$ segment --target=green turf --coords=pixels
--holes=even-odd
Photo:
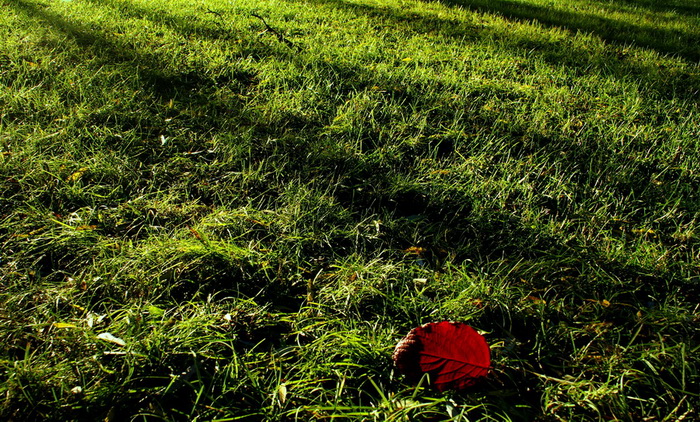
[[[700,3],[696,0],[519,0],[308,0],[302,1],[0,0],[0,420],[136,420],[579,421],[689,421],[699,417],[700,351]],[[439,393],[427,384],[408,384],[390,362],[394,345],[414,326],[443,319],[465,322],[483,333],[491,346],[493,365],[489,378],[470,391]]]

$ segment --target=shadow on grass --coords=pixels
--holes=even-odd
[[[547,239],[523,226],[517,219],[512,219],[510,210],[494,210],[482,216],[473,217],[470,198],[436,199],[418,189],[396,187],[386,177],[386,172],[396,168],[409,175],[412,170],[412,155],[422,155],[425,151],[404,150],[405,162],[391,163],[387,169],[374,161],[348,155],[342,150],[323,152],[323,140],[319,140],[318,131],[323,129],[319,121],[298,121],[300,116],[289,116],[293,121],[282,121],[276,128],[262,126],[259,137],[273,136],[282,138],[275,144],[288,151],[259,151],[260,155],[307,157],[288,164],[287,169],[298,173],[301,180],[317,177],[328,178],[328,172],[345,179],[346,188],[337,189],[338,201],[358,215],[372,213],[390,213],[405,220],[391,229],[387,240],[393,248],[404,249],[413,245],[412,232],[427,229],[425,244],[438,260],[441,249],[459,250],[460,259],[477,256],[536,256],[544,251],[562,248],[554,239]],[[139,66],[144,91],[155,99],[166,100],[174,97],[180,99],[173,112],[206,105],[209,113],[189,129],[206,134],[217,127],[217,117],[243,106],[239,103],[215,104],[208,96],[218,81],[195,69],[178,73],[164,70],[159,56],[136,50],[108,39],[96,31],[75,23],[32,3],[17,0],[12,3],[19,11],[50,24],[76,40],[93,54],[113,63],[133,63]],[[591,151],[567,139],[557,141],[545,139],[538,145],[524,145],[515,133],[501,133],[512,140],[506,145],[509,155],[518,156],[535,153],[556,147],[567,152],[565,168],[583,168],[590,165],[592,152],[602,156],[615,155],[613,150]],[[314,0],[318,3],[348,8],[426,31],[447,31],[448,36],[461,36],[444,27],[451,22],[435,18],[409,16],[399,11],[352,4],[341,0]],[[329,68],[338,80],[338,89],[349,91],[372,85],[376,77],[371,72],[343,64],[328,63]],[[214,204],[220,201],[215,184],[205,184],[189,193],[205,203]],[[629,186],[646,185],[651,174],[640,167]],[[374,139],[376,134],[367,133],[367,151],[382,148],[381,142]],[[353,189],[359,186],[371,186],[372,190],[359,194]],[[161,129],[143,128],[147,136],[154,136]],[[473,28],[469,30],[469,36],[480,37],[479,29]],[[621,75],[628,71],[625,64],[617,66]],[[582,174],[578,183],[585,187],[587,175]],[[448,157],[456,147],[451,146],[442,153]],[[173,19],[171,25],[179,28],[185,24]],[[310,168],[318,170],[317,174],[302,175]],[[150,16],[170,23],[170,17]],[[299,129],[290,133],[286,130],[290,124]],[[400,99],[408,105],[413,101],[410,97]],[[212,181],[224,175],[208,174]],[[517,40],[510,47],[521,51]],[[146,152],[149,159],[158,154]],[[130,125],[139,126],[141,122],[135,121]],[[575,54],[566,57],[579,57]],[[656,82],[663,83],[660,77]]]
[[[213,72],[190,65],[167,65],[173,57],[162,57],[158,53],[136,48],[104,28],[83,23],[54,12],[47,5],[21,0],[13,0],[7,4],[21,14],[61,33],[81,47],[79,62],[83,57],[99,69],[102,65],[125,68],[124,84],[127,94],[143,100],[140,107],[133,108],[126,102],[114,101],[115,106],[91,111],[84,124],[102,129],[108,133],[130,134],[128,137],[106,135],[99,137],[76,137],[71,148],[84,150],[86,154],[100,149],[119,152],[146,165],[165,162],[174,153],[191,151],[197,142],[215,130],[224,130],[221,126],[231,114],[236,115],[243,126],[255,120],[250,110],[245,110],[241,97],[258,82],[254,74],[243,68],[227,69],[221,72]],[[54,190],[46,189],[39,200],[52,207],[77,209],[87,204],[53,200]],[[66,50],[60,41],[50,39],[42,41],[47,49]],[[141,184],[123,185],[125,196],[145,186]],[[183,142],[173,142],[163,146],[160,139],[180,136]],[[223,85],[227,91],[220,97],[213,95]],[[153,179],[150,183],[164,183]]]
[[[537,21],[545,25],[563,27],[571,30],[594,34],[607,41],[623,45],[637,45],[655,50],[663,54],[677,55],[693,62],[700,60],[700,45],[697,41],[698,33],[687,32],[683,30],[670,30],[647,25],[630,23],[615,19],[608,18],[601,14],[582,11],[569,11],[536,5],[530,3],[504,0],[443,0],[444,4],[473,8],[482,12],[497,13],[509,18]],[[687,20],[688,29],[692,29],[700,20],[696,18]],[[635,9],[627,9],[631,14],[643,15],[643,11]],[[615,5],[608,3],[603,6],[613,9]],[[697,8],[689,7],[691,12],[697,12]],[[652,3],[645,2],[644,7],[648,7]]]
[[[507,28],[477,25],[465,25],[464,23],[431,15],[423,15],[395,8],[355,3],[344,0],[310,0],[314,3],[339,8],[389,21],[410,32],[425,34],[437,34],[459,40],[498,40],[502,47],[511,51],[515,54],[541,59],[554,65],[565,65],[586,75],[593,69],[605,75],[610,75],[621,79],[633,76],[645,82],[663,97],[674,96],[686,99],[694,98],[700,90],[700,80],[686,74],[677,75],[666,70],[664,66],[642,64],[629,59],[621,46],[617,51],[607,51],[599,54],[573,45],[567,40],[552,40],[538,39],[531,35],[508,32]],[[478,0],[461,3],[457,0],[445,0],[446,4],[454,6],[483,8],[487,11],[500,13],[512,18],[537,20],[538,16],[542,15],[542,19],[550,13],[546,9],[527,5],[526,12],[519,13],[524,17],[518,17],[512,9],[517,10],[511,2],[498,0],[494,2]],[[681,54],[681,50],[685,51],[682,55],[691,60],[700,60],[700,46],[694,38],[694,34],[687,34],[677,45],[663,44],[657,48],[669,53]],[[625,25],[608,19],[592,17],[593,21],[599,20],[599,26],[614,36],[620,38],[625,34]],[[578,22],[582,17],[568,12],[561,12],[560,20],[555,26],[565,26],[566,21]],[[663,39],[655,28],[646,29],[641,28],[642,33],[651,38],[648,42],[661,42],[656,40]],[[632,44],[631,40],[620,40],[623,45]],[[584,32],[594,32],[595,24]],[[552,27],[556,24],[544,22]]]
[[[510,261],[552,259],[546,269],[556,271],[566,267],[568,279],[555,279],[549,275],[512,272],[512,279],[541,277],[534,288],[554,288],[567,291],[579,301],[606,298],[604,286],[587,281],[583,269],[597,268],[611,277],[626,281],[642,278],[641,287],[635,285],[625,286],[628,303],[643,303],[652,296],[662,298],[676,293],[668,287],[682,287],[682,277],[672,274],[649,277],[649,269],[616,263],[597,256],[595,250],[569,245],[556,238],[537,231],[518,218],[512,209],[473,210],[475,199],[464,196],[435,198],[418,186],[403,187],[388,179],[387,173],[392,171],[409,175],[414,170],[412,156],[425,156],[425,151],[407,149],[397,161],[387,165],[359,156],[348,155],[341,147],[327,149],[322,156],[324,138],[318,134],[320,122],[290,115],[289,121],[281,121],[279,127],[268,127],[262,122],[260,137],[279,137],[274,150],[259,146],[261,156],[296,157],[289,165],[288,180],[323,181],[344,178],[347,187],[338,189],[333,195],[344,208],[350,209],[359,222],[365,216],[389,216],[395,223],[385,231],[377,244],[367,244],[364,256],[389,249],[400,251],[412,246],[425,247],[427,264],[439,271],[445,250],[456,251],[455,262],[475,261],[486,262],[507,256]],[[177,72],[163,70],[160,58],[153,54],[136,51],[105,38],[85,27],[19,0],[16,9],[56,27],[97,56],[101,55],[111,63],[138,63],[145,93],[158,101],[178,98],[174,112],[185,111],[188,106],[199,107],[209,101],[208,95],[219,81],[192,70]],[[243,295],[255,297],[258,285],[266,282],[259,267],[247,269],[223,255],[217,256],[206,251],[190,260],[201,263],[178,277],[192,282],[174,287],[173,294],[183,300],[197,294],[202,298],[238,283],[249,289]],[[569,150],[566,167],[576,168],[591,164],[590,151],[568,139],[556,140],[544,139],[538,144],[527,146],[507,132],[500,134],[510,139],[505,148],[515,158],[557,147]],[[498,332],[508,329],[529,349],[537,336],[543,320],[518,313],[516,321],[499,323],[509,313],[492,310],[481,318],[480,325]],[[332,62],[328,68],[337,76],[340,90],[350,91],[371,86],[377,78],[370,71]],[[504,375],[513,378],[504,382],[513,398],[509,404],[516,406],[522,404],[538,408],[537,388],[531,388],[530,397],[521,397],[523,385],[535,384],[536,377],[516,373]],[[542,356],[532,357],[530,362],[545,366],[545,372],[558,377],[560,368],[566,364],[566,339],[560,339]],[[290,312],[299,306],[298,299],[304,285],[293,288],[279,286],[258,297]],[[340,237],[324,242],[329,246],[304,250],[306,256],[335,256],[355,253],[352,237]],[[252,344],[260,338],[277,339],[288,327],[262,324],[258,331],[240,334]],[[213,205],[226,206],[226,201],[217,198],[217,186],[213,186],[192,194]],[[383,18],[411,25],[415,19],[390,11],[370,8],[365,9]],[[205,134],[216,125],[217,109],[190,129]],[[634,312],[623,314],[610,313],[609,318],[619,318],[618,324],[632,329],[636,323]],[[367,133],[365,146],[369,156],[383,146],[374,133]],[[553,210],[554,218],[572,217],[565,203],[545,204]],[[426,31],[443,27],[446,22],[433,18],[420,21]],[[632,176],[631,187],[651,176],[641,166],[639,172]],[[373,306],[367,306],[368,320],[381,311],[382,299]],[[180,400],[192,400],[187,393],[173,397],[173,406],[178,407]],[[449,158],[460,145],[453,145],[438,155]],[[547,316],[555,325],[561,316],[552,310]],[[599,155],[615,154],[607,146],[600,146]],[[522,52],[524,48],[517,39],[510,47]],[[281,269],[278,280],[296,270]],[[689,300],[697,296],[697,290],[686,289]],[[173,363],[179,370],[190,364],[186,361]],[[322,1],[332,4],[356,8],[340,1]],[[408,107],[415,100],[407,96],[401,98]],[[629,65],[619,65],[618,72],[623,75]],[[204,180],[215,180],[216,174],[208,174]],[[241,107],[234,102],[220,107]],[[172,20],[171,25],[179,29],[180,22]],[[47,264],[55,267],[58,257]],[[291,126],[298,127],[298,131],[286,131]],[[605,161],[599,159],[594,165],[603,165]],[[471,36],[481,36],[475,28]],[[584,188],[586,175],[581,175]],[[310,167],[316,173],[308,174]],[[449,120],[454,116],[442,116]]]
[[[152,8],[147,8],[139,7],[136,3],[128,1],[112,0],[98,1],[100,0],[88,0],[89,2],[99,6],[107,6],[118,10],[121,15],[127,18],[134,19],[146,19],[153,22],[165,25],[172,30],[186,37],[194,37],[208,39],[230,39],[231,35],[230,31],[222,27],[221,22],[222,17],[217,15],[212,12],[212,21],[205,21],[197,16],[178,16],[171,14],[164,10],[159,10]]]
[[[414,231],[426,229],[425,244],[434,256],[439,260],[440,249],[458,250],[461,258],[477,256],[536,256],[547,251],[563,248],[556,240],[543,238],[539,233],[533,232],[511,217],[509,210],[494,210],[487,215],[475,218],[471,213],[469,198],[447,200],[431,198],[419,189],[398,188],[385,178],[386,173],[374,162],[355,157],[344,157],[341,150],[335,156],[319,155],[313,143],[299,143],[291,139],[287,147],[295,149],[294,156],[316,157],[290,164],[290,169],[301,173],[309,168],[328,169],[345,177],[348,187],[337,191],[338,200],[359,215],[372,211],[376,213],[391,213],[404,221],[392,228],[387,240],[395,248],[402,249],[412,246]],[[38,18],[60,30],[97,55],[104,56],[105,60],[115,63],[125,62],[139,64],[144,90],[157,99],[179,98],[180,108],[197,107],[210,103],[209,94],[218,81],[194,70],[171,74],[164,70],[159,57],[152,53],[137,51],[106,38],[96,31],[70,21],[37,5],[17,0],[13,2],[16,8],[31,17]],[[399,11],[352,4],[341,0],[313,0],[319,3],[348,8],[405,24],[416,30],[443,30],[446,21],[434,17],[426,18],[406,15]],[[371,86],[375,78],[370,72],[341,65],[327,64],[339,80],[339,89],[356,89],[364,85]],[[558,139],[558,147],[569,152],[565,159],[571,161],[564,167],[577,168],[590,164],[592,151]],[[222,109],[218,111],[209,107],[210,114],[191,129],[204,133],[216,128],[217,116],[241,106],[241,104],[218,104]],[[552,147],[552,140],[528,147],[517,140],[517,134],[503,133],[513,139],[507,150],[515,156],[533,153]],[[299,131],[298,137],[317,136],[319,121],[294,122],[295,127],[306,127]],[[638,174],[631,176],[630,186],[648,185],[651,173],[641,166]],[[191,192],[206,202],[215,202],[216,189],[212,186],[209,191]],[[287,134],[285,129],[289,122],[281,122],[279,128],[262,128],[273,132],[260,135],[295,136]],[[164,20],[179,29],[187,25],[173,18],[153,15],[148,18]],[[390,164],[409,174],[412,170],[411,159],[403,163]],[[373,186],[375,191],[358,195],[353,191],[354,186]],[[381,147],[369,132],[368,150]],[[420,151],[407,150],[403,156],[421,155]],[[619,73],[627,72],[625,64],[618,64]],[[480,38],[479,30],[475,29],[469,35]],[[578,184],[585,185],[586,175],[582,174]],[[519,41],[515,40],[510,48],[516,49]],[[451,155],[452,146],[444,154]],[[615,153],[607,150],[603,155]],[[135,127],[140,122],[131,122]],[[404,98],[409,104],[411,98]]]
[[[622,6],[626,6],[643,9],[654,12],[673,12],[678,14],[682,14],[697,18],[700,17],[700,4],[693,4],[689,1],[685,0],[669,0],[662,2],[655,0],[614,0],[609,3],[605,2],[601,2],[604,6],[611,3]]]
[[[223,113],[240,112],[242,108],[241,101],[231,96],[225,104],[212,100],[211,95],[218,85],[226,85],[236,87],[242,94],[255,80],[254,75],[242,70],[224,74],[214,74],[189,66],[181,66],[174,71],[164,64],[165,59],[157,54],[136,49],[132,46],[121,42],[117,37],[112,37],[99,29],[78,23],[50,10],[46,7],[40,4],[18,0],[14,0],[9,4],[28,17],[38,19],[68,36],[84,49],[85,55],[94,57],[107,64],[133,64],[134,73],[142,84],[141,89],[146,95],[164,103],[170,100],[177,100],[169,104],[170,114],[186,115],[191,107],[206,107],[208,112],[196,119],[190,119],[192,123],[201,122],[193,129],[210,130],[217,127],[218,117]],[[158,133],[162,134],[163,128],[154,128],[145,123],[141,129],[145,130],[144,137],[151,137]],[[187,27],[186,22],[175,19],[170,19],[166,17],[166,22],[180,29]],[[198,36],[207,31],[197,26],[192,32]],[[138,122],[126,120],[126,126],[138,126]],[[95,121],[94,124],[111,123]],[[99,119],[99,114],[93,117]],[[127,130],[132,127],[121,128]]]

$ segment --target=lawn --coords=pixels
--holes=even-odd
[[[697,0],[428,0],[0,0],[0,420],[211,421],[303,421],[326,420],[379,421],[689,421],[700,417],[700,4]],[[487,378],[468,390],[439,392],[425,379],[416,385],[399,374],[390,357],[398,341],[417,325],[444,320],[464,322],[479,331],[490,345],[492,365]]]

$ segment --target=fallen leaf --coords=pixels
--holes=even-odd
[[[426,251],[426,249],[422,247],[412,246],[404,250],[405,253],[410,254],[421,255],[425,253]]]
[[[543,299],[530,295],[532,296],[529,296],[525,299],[532,301],[532,303],[539,305],[546,305],[546,301]]]
[[[459,390],[472,386],[487,375],[490,368],[490,349],[484,337],[471,327],[465,324],[446,321],[431,323],[415,328],[403,339],[398,343],[392,357],[400,372],[412,381],[419,381],[424,374],[428,374],[431,383],[440,391],[451,389]]]
[[[286,402],[287,396],[287,388],[285,383],[283,381],[278,387],[277,391],[278,397],[280,404],[284,404]]]
[[[77,171],[71,174],[67,179],[67,181],[71,181],[74,182],[80,179],[83,175],[88,169],[87,167],[82,167]]]
[[[123,340],[111,334],[111,333],[106,332],[98,335],[97,334],[97,338],[123,347],[126,346],[126,342]]]

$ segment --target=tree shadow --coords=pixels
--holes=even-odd
[[[568,244],[557,238],[535,230],[510,209],[475,209],[475,199],[457,191],[448,197],[438,197],[416,185],[402,186],[386,177],[391,169],[409,176],[415,169],[412,159],[387,164],[373,160],[372,155],[384,146],[375,133],[367,133],[364,140],[365,156],[351,155],[319,134],[323,123],[299,116],[291,116],[277,127],[262,126],[259,138],[276,137],[279,150],[262,150],[258,153],[269,158],[273,152],[279,156],[296,158],[289,166],[288,180],[313,181],[316,177],[321,182],[342,177],[345,184],[332,193],[340,205],[350,211],[360,225],[366,216],[385,216],[396,223],[384,229],[375,243],[367,242],[363,255],[369,257],[391,248],[401,260],[402,251],[413,246],[425,248],[422,258],[428,268],[439,271],[446,252],[455,254],[451,259],[456,263],[471,261],[483,263],[506,257],[512,261],[561,258],[560,268],[553,264],[548,269],[567,271],[570,279],[557,281],[557,289],[570,289],[579,300],[600,297],[602,285],[587,281],[581,271],[568,268],[600,268],[613,278],[624,280],[643,278],[643,287],[630,286],[626,292],[631,303],[642,303],[652,295],[658,298],[673,294],[667,287],[684,285],[683,278],[673,274],[649,277],[650,269],[616,263],[599,255],[594,249]],[[141,67],[139,76],[146,94],[159,101],[177,98],[173,112],[184,111],[188,107],[213,103],[209,95],[218,84],[240,83],[244,88],[253,75],[230,75],[230,79],[217,79],[191,68],[176,72],[163,69],[162,58],[153,53],[138,51],[103,36],[93,30],[21,0],[13,2],[18,10],[57,28],[93,54],[113,63],[134,63]],[[339,0],[313,0],[318,3],[353,9],[408,26],[415,31],[436,31],[455,38],[499,37],[512,50],[521,53],[531,48],[533,40],[511,38],[509,34],[486,28],[450,28],[452,22],[440,18],[415,16],[398,11],[355,5]],[[203,296],[248,279],[246,295],[254,296],[259,285],[265,282],[258,268],[250,268],[248,274],[238,274],[242,267],[224,257],[207,255],[208,262],[184,275],[193,284],[174,287],[174,294],[185,299],[197,293]],[[507,139],[507,155],[518,157],[538,153],[553,163],[564,161],[565,168],[583,168],[591,163],[589,150],[570,139],[554,140],[542,135],[534,142],[526,144],[508,130],[491,129]],[[352,92],[372,87],[377,76],[369,70],[342,63],[327,63],[329,73],[336,76],[339,104]],[[662,94],[668,95],[673,86],[661,76],[631,63],[618,63],[614,57],[602,57],[596,66],[611,68],[620,78],[634,70],[653,82]],[[307,251],[306,255],[335,257],[358,251],[354,238],[340,236]],[[554,45],[532,53],[554,63],[566,61],[585,70],[590,63],[583,52],[558,52],[563,47]],[[205,133],[215,127],[218,116],[244,106],[239,100],[207,106],[211,114],[192,126],[192,130]],[[304,286],[282,288],[266,290],[260,299],[295,308]],[[520,315],[521,319],[506,327],[524,343],[536,337],[541,320]],[[464,145],[456,141],[441,151],[439,145],[420,145],[402,152],[404,157],[425,157],[427,148],[435,148],[437,158],[449,158]],[[567,204],[540,194],[544,207],[552,210],[552,218],[563,220],[572,216]],[[540,361],[555,377],[565,355],[562,349],[550,347],[551,354]],[[497,323],[504,315],[493,309],[482,317],[482,326],[501,333],[504,326]],[[217,199],[215,186],[207,191],[191,193],[214,205],[231,206]],[[639,172],[631,176],[631,187],[650,177],[651,171],[639,165]],[[522,384],[533,381],[533,377],[524,377],[508,383],[513,395],[522,391]],[[183,23],[174,18],[150,15],[180,31]],[[406,92],[387,94],[399,96],[403,107],[411,107],[415,101]],[[634,329],[634,315],[628,312],[619,323]],[[213,181],[228,169],[214,169],[202,180]],[[579,197],[586,197],[586,175],[581,173]],[[518,272],[514,264],[511,279],[531,278],[532,274]],[[562,157],[545,153],[555,146],[569,153]],[[603,146],[597,154],[615,156],[613,149]],[[251,335],[251,339],[271,336],[266,329]],[[537,397],[513,399],[526,404],[536,403]],[[697,297],[697,287],[687,290],[689,301]],[[553,288],[545,277],[536,288]],[[159,132],[143,127],[144,135],[152,136]],[[223,275],[211,278],[209,272],[218,272]],[[369,319],[377,310],[369,306]],[[552,321],[557,322],[558,314],[552,312]],[[129,125],[142,126],[138,120]],[[226,36],[217,32],[212,37]],[[291,125],[299,130],[288,131]]]
[[[419,188],[394,186],[386,177],[386,170],[381,163],[347,155],[341,150],[319,155],[318,146],[323,140],[300,143],[290,139],[287,147],[295,149],[294,156],[310,158],[289,164],[288,169],[298,171],[302,180],[311,176],[301,176],[308,168],[325,169],[344,176],[346,187],[337,189],[336,194],[338,201],[358,215],[373,213],[390,213],[403,221],[388,232],[386,241],[399,250],[412,246],[412,235],[417,229],[425,231],[424,243],[432,255],[439,258],[441,248],[458,251],[460,260],[476,256],[520,256],[531,253],[537,256],[540,252],[562,247],[553,239],[546,239],[524,227],[506,210],[492,210],[487,215],[473,216],[469,198],[435,199]],[[163,71],[162,59],[153,53],[138,51],[102,36],[97,32],[30,3],[19,0],[12,4],[28,15],[45,21],[111,62],[137,63],[141,67],[140,75],[144,91],[156,99],[179,98],[175,109],[208,104],[210,115],[201,120],[192,130],[203,132],[216,128],[218,116],[244,106],[240,103],[215,104],[208,95],[217,84],[231,84],[229,79],[218,80],[193,70],[183,69],[179,74]],[[591,150],[568,139],[553,140],[543,136],[539,142],[526,144],[519,140],[519,135],[505,130],[498,134],[510,139],[509,154],[515,156],[538,154],[551,148],[554,141],[561,150],[568,152],[565,157],[541,154],[569,168],[582,168],[591,163]],[[446,21],[438,18],[410,16],[399,11],[352,4],[339,0],[314,0],[320,3],[357,10],[427,31],[444,29]],[[373,85],[377,77],[372,72],[343,63],[327,63],[329,74],[336,75],[338,92],[349,92]],[[264,127],[259,135],[313,139],[318,138],[322,123],[293,116],[296,135],[287,132],[290,122],[283,122],[276,128]],[[423,156],[426,148],[445,149],[440,155],[449,157],[458,145],[441,145],[411,147],[402,153],[403,157]],[[647,185],[653,171],[640,164],[638,172],[630,176],[629,186]],[[370,154],[392,140],[378,141],[377,134],[366,133],[365,149]],[[555,211],[552,218],[564,218],[567,206],[543,197],[542,202]],[[408,175],[414,170],[410,158],[403,163],[390,163]],[[215,192],[192,192],[206,202],[216,203]],[[577,196],[585,197],[587,175],[582,173],[576,183],[583,189]],[[659,202],[668,202],[668,194],[649,190],[650,200],[659,195]],[[250,83],[251,75],[231,75],[237,82]],[[372,186],[372,190],[359,195],[355,191],[356,186]],[[153,136],[159,128],[143,128],[144,135]],[[468,33],[478,38],[480,29],[467,28]],[[404,96],[400,101],[409,107],[414,99]],[[605,150],[601,155],[615,155],[613,150]],[[464,243],[465,233],[469,233],[470,242]],[[173,21],[179,29],[182,23]],[[622,183],[617,189],[627,189]],[[130,122],[135,127],[140,122]]]
[[[581,11],[574,12],[539,6],[529,3],[504,0],[442,0],[445,4],[470,8],[483,12],[497,13],[511,19],[534,20],[549,26],[556,26],[587,33],[591,33],[607,41],[625,46],[630,45],[637,45],[655,50],[660,53],[680,56],[692,62],[700,61],[700,44],[697,40],[698,34],[681,30],[672,30],[630,23],[606,17],[599,14]],[[658,7],[651,7],[651,3],[645,2],[643,7],[658,11]],[[700,19],[694,19],[686,23],[692,28],[693,23],[698,24]],[[689,7],[685,10],[694,13],[698,13],[698,8]]]
[[[232,36],[231,32],[222,25],[223,17],[210,10],[213,20],[204,20],[197,16],[177,16],[167,12],[166,10],[160,10],[153,8],[146,8],[140,7],[133,2],[129,2],[117,0],[107,0],[103,1],[95,0],[87,0],[91,3],[101,6],[107,6],[119,11],[120,15],[128,18],[137,19],[146,19],[155,23],[161,24],[186,37],[195,37],[213,40],[218,39],[230,39]]]
[[[75,41],[77,45],[81,46],[88,57],[93,57],[105,64],[126,64],[133,65],[135,69],[133,73],[138,80],[143,96],[149,96],[158,102],[174,100],[168,106],[170,114],[186,114],[187,110],[195,106],[209,108],[208,113],[190,121],[197,124],[199,129],[216,127],[217,117],[224,113],[239,111],[243,108],[242,101],[233,95],[228,98],[225,104],[220,101],[212,100],[212,92],[218,87],[224,85],[234,88],[237,94],[244,94],[246,90],[256,83],[255,75],[242,69],[217,73],[206,72],[191,66],[182,66],[174,70],[170,67],[164,65],[165,59],[156,53],[145,51],[123,42],[116,36],[93,26],[82,24],[51,11],[45,5],[19,0],[14,0],[10,4],[19,12],[31,18],[38,19],[56,29]],[[155,127],[151,124],[142,124],[143,136],[150,137],[157,133],[163,133],[165,127]],[[140,122],[125,118],[122,129],[127,130],[140,125]],[[172,20],[171,24],[181,29],[186,26],[184,22]],[[98,114],[91,118],[108,120],[110,116],[102,116]],[[196,27],[193,31],[198,35],[206,30]],[[94,124],[105,123],[114,124],[114,122],[93,121]]]
[[[620,279],[641,279],[649,281],[644,295],[664,296],[668,286],[682,286],[696,297],[698,287],[675,276],[683,271],[673,269],[662,275],[650,277],[656,270],[630,264],[622,264],[605,259],[595,247],[576,245],[533,229],[510,208],[479,208],[467,190],[456,189],[438,194],[423,184],[400,184],[415,174],[418,159],[433,155],[437,163],[454,158],[457,154],[470,155],[470,147],[462,140],[441,139],[437,134],[425,133],[432,141],[398,148],[398,156],[386,157],[383,152],[398,140],[381,138],[380,134],[370,129],[359,135],[363,142],[363,155],[350,154],[337,141],[329,142],[319,135],[317,123],[310,122],[304,132],[291,135],[315,141],[295,143],[297,161],[288,167],[301,180],[325,179],[330,175],[343,182],[332,192],[337,201],[360,220],[370,214],[395,223],[382,228],[383,233],[375,243],[369,242],[362,254],[373,255],[387,249],[401,251],[416,246],[424,248],[424,261],[438,269],[449,253],[456,262],[492,260],[501,258],[535,260],[562,254],[564,261],[576,262],[579,267],[593,266]],[[572,137],[563,136],[553,139],[541,134],[533,134],[533,142],[524,142],[518,128],[491,128],[494,135],[503,139],[507,157],[536,156],[550,168],[557,166],[575,171],[570,180],[575,189],[573,199],[548,197],[547,175],[531,180],[536,201],[551,220],[563,223],[571,219],[584,221],[590,217],[574,210],[572,201],[590,201],[598,182],[590,176],[612,172],[611,160],[624,160],[630,171],[609,174],[611,188],[619,198],[633,197],[637,203],[651,206],[676,202],[689,217],[697,214],[698,204],[689,190],[671,192],[663,186],[674,181],[691,186],[697,183],[696,175],[662,172],[660,163],[621,156],[612,145],[603,142],[591,144]],[[372,71],[340,61],[320,64],[328,68],[324,73],[336,76],[331,80],[340,92],[366,89],[376,84],[377,76]],[[407,109],[421,108],[420,101],[405,92],[420,91],[420,86],[407,85],[401,93],[385,92],[384,101],[398,101]],[[622,231],[612,233],[623,241],[634,242],[633,230],[645,217],[624,212],[630,216]],[[314,250],[314,254],[330,257],[342,247],[351,251],[354,243],[338,238],[329,243],[339,247],[335,251],[325,247]],[[464,116],[465,125],[479,125],[480,116]],[[599,286],[590,285],[585,294],[594,297]],[[663,239],[665,246],[673,248],[674,239]],[[392,125],[391,120],[381,120],[376,126]],[[673,232],[673,227],[659,227],[659,232]],[[318,170],[313,174],[304,174],[309,168]],[[458,89],[448,85],[443,88],[449,91]],[[493,163],[497,163],[500,157],[492,156]],[[552,149],[565,154],[551,154]],[[381,118],[378,112],[373,118]]]
[[[647,84],[647,88],[664,97],[672,96],[685,99],[695,98],[700,89],[700,80],[688,74],[676,74],[662,66],[651,65],[631,60],[623,49],[595,52],[574,45],[567,40],[545,40],[523,32],[511,33],[505,28],[465,23],[432,15],[424,15],[396,8],[354,3],[343,0],[312,0],[313,3],[324,5],[386,20],[410,32],[430,35],[435,34],[462,41],[497,40],[502,47],[516,54],[534,58],[539,58],[552,65],[565,65],[583,74],[589,74],[592,70],[621,79],[635,77]],[[505,14],[511,4],[506,1],[497,0],[493,2],[483,1],[483,7],[489,11]],[[700,59],[700,49],[694,39],[683,44],[695,52],[690,51],[687,55]],[[476,0],[472,3],[457,3],[458,0],[446,0],[447,5],[474,7],[481,5],[481,0]],[[529,19],[535,19],[536,11],[544,17],[547,13],[546,9],[532,7]],[[602,19],[601,24],[609,25],[611,34],[618,32],[613,21]],[[562,14],[563,18],[577,22],[577,15],[570,14]],[[650,29],[647,34],[656,34],[656,30]],[[504,10],[497,9],[499,5]]]
[[[696,5],[684,0],[675,0],[660,2],[653,0],[614,0],[610,2],[624,7],[625,6],[642,9],[653,12],[669,12],[687,15],[695,18],[700,17],[700,4]]]
[[[359,215],[388,212],[405,220],[388,234],[393,247],[400,249],[411,247],[411,235],[417,227],[415,216],[419,216],[420,226],[428,229],[425,243],[435,256],[440,256],[440,249],[458,250],[461,258],[477,256],[499,256],[547,250],[557,243],[551,239],[533,248],[532,242],[542,240],[537,233],[532,233],[511,217],[509,210],[497,210],[477,218],[471,216],[470,198],[435,199],[419,188],[394,186],[385,176],[388,169],[378,162],[353,156],[339,148],[322,146],[326,140],[318,133],[323,130],[323,122],[292,115],[289,122],[284,121],[275,127],[262,126],[256,137],[281,137],[277,145],[293,150],[292,157],[308,157],[288,164],[287,168],[298,173],[302,181],[316,176],[327,177],[326,171],[343,176],[345,186],[336,190],[337,200]],[[241,83],[243,89],[251,82],[252,74],[233,74],[221,80],[192,69],[175,72],[163,70],[162,59],[155,54],[136,50],[106,37],[91,29],[28,2],[17,0],[12,4],[26,15],[40,19],[65,33],[94,54],[112,62],[134,63],[140,66],[139,76],[147,94],[161,101],[178,97],[174,112],[205,105],[209,112],[207,116],[197,119],[190,130],[206,133],[217,127],[220,116],[245,107],[239,99],[224,103],[212,101],[209,94],[219,84]],[[520,134],[506,128],[496,134],[509,139],[508,154],[514,156],[539,154],[567,168],[584,168],[590,164],[592,152],[602,156],[615,156],[611,148],[596,152],[570,139],[553,140],[536,134],[534,142],[524,143]],[[480,32],[490,30],[481,28],[450,28],[449,21],[434,17],[415,16],[396,10],[353,4],[340,0],[313,0],[318,3],[351,9],[410,26],[414,30],[445,32],[446,36],[462,37],[466,34],[473,37],[491,36]],[[326,63],[329,73],[337,79],[335,85],[341,99],[349,92],[374,85],[377,77],[373,72],[343,63]],[[441,156],[449,157],[460,147],[459,142],[445,140],[445,142],[407,147],[402,157],[422,156],[432,148]],[[629,186],[647,185],[652,172],[640,163],[638,172],[630,176]],[[380,141],[377,134],[369,132],[365,136],[365,148],[371,156],[372,150],[379,150],[392,139]],[[556,209],[552,218],[565,218],[567,205],[551,198],[541,197],[548,209]],[[216,204],[216,187],[191,191],[205,203]],[[413,170],[413,162],[409,158],[402,162],[390,163],[389,167],[401,168],[407,177]],[[583,190],[576,194],[585,198],[588,175],[581,173],[576,183]],[[421,106],[404,93],[389,93],[402,96],[399,101],[406,107]],[[564,157],[544,153],[554,145],[567,153]],[[164,128],[142,127],[143,135],[151,137]],[[649,190],[650,200],[655,195],[660,195],[660,202],[668,201],[667,194]],[[357,195],[356,186],[372,186],[371,190]],[[629,72],[630,65],[619,65],[620,75]],[[303,175],[309,168],[318,169],[319,174]],[[464,233],[470,233],[471,243],[463,244]],[[521,50],[517,40],[510,48]],[[142,123],[135,121],[127,124],[138,127]],[[182,22],[172,21],[178,29]],[[210,179],[214,180],[221,175],[212,174]],[[621,184],[618,188],[622,190],[630,188]],[[659,77],[656,82],[660,84],[666,82]],[[294,131],[289,132],[289,125],[294,125]],[[263,156],[272,151],[260,151]],[[147,158],[157,154],[146,153]],[[519,241],[513,244],[514,235]]]

